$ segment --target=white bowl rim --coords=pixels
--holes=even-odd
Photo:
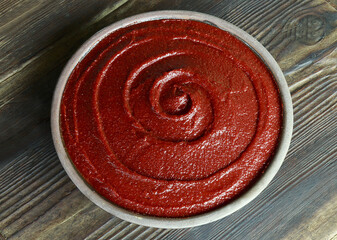
[[[231,214],[246,205],[259,195],[267,186],[276,174],[281,166],[287,153],[291,139],[293,127],[293,110],[290,92],[282,71],[277,63],[270,53],[253,37],[244,31],[234,25],[214,16],[202,13],[189,11],[174,10],[172,11],[155,11],[136,15],[116,22],[106,27],[95,34],[81,46],[68,62],[60,76],[54,93],[51,114],[51,127],[53,140],[57,154],[65,170],[70,178],[73,182],[83,194],[98,206],[110,213],[126,221],[149,227],[164,228],[184,228],[197,226],[213,222]],[[283,105],[283,127],[278,148],[271,162],[262,176],[255,182],[253,186],[238,198],[231,202],[214,210],[201,214],[185,218],[169,218],[148,216],[135,213],[120,207],[112,203],[97,193],[81,176],[69,158],[61,137],[59,118],[60,114],[60,106],[64,88],[70,75],[77,64],[96,44],[112,32],[120,28],[146,21],[157,20],[159,19],[181,19],[201,21],[215,26],[228,32],[235,36],[247,44],[250,48],[256,52],[269,68],[273,75],[278,85]]]

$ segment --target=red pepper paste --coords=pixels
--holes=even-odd
[[[144,22],[125,27],[114,31],[94,46],[75,68],[69,78],[62,97],[60,121],[63,141],[70,158],[84,179],[101,195],[116,205],[141,214],[164,217],[185,217],[206,212],[223,205],[234,199],[247,189],[260,176],[271,159],[277,146],[282,124],[282,106],[277,85],[270,71],[254,52],[242,42],[227,32],[208,24],[196,21],[171,19]]]

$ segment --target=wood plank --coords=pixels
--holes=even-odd
[[[331,3],[322,0],[308,1],[155,1],[106,1],[34,2],[22,0],[10,1],[0,2],[0,11],[7,13],[0,16],[0,53],[3,57],[0,64],[0,239],[60,239],[108,239],[220,239],[335,239],[337,234],[337,181],[336,150],[337,122],[337,47],[336,10]],[[210,13],[235,24],[253,35],[270,50],[284,71],[293,97],[295,116],[294,136],[287,158],[279,173],[267,189],[249,205],[228,217],[214,223],[190,229],[171,230],[147,228],[128,223],[112,216],[95,206],[79,192],[66,175],[55,154],[49,131],[49,109],[51,97],[58,75],[66,61],[82,42],[99,29],[119,19],[141,12],[156,9],[184,9]],[[38,30],[32,35],[32,29]]]
[[[285,239],[299,240],[304,239],[322,239],[331,240],[336,239],[337,235],[337,219],[336,215],[337,197],[337,193],[330,201],[326,203],[322,206],[309,218],[305,221],[300,224],[297,228],[287,234],[284,238]]]
[[[123,229],[124,233],[124,238],[133,239],[150,239],[152,234],[152,236],[157,235],[160,233],[168,230],[152,228],[145,227],[143,226],[139,226],[135,224],[128,223],[120,219],[116,218],[111,218],[111,219],[98,229],[86,237],[87,240],[102,239],[106,239],[119,238],[121,237],[121,233],[120,233]],[[130,234],[127,237],[126,234]]]
[[[9,14],[6,24],[2,24],[0,28],[1,42],[1,48],[6,49],[0,63],[0,74],[6,76],[10,74],[18,65],[24,64],[32,58],[36,54],[49,47],[53,43],[61,39],[64,35],[68,35],[75,30],[80,30],[91,25],[99,12],[103,12],[122,1],[112,2],[109,7],[109,1],[101,1],[97,2],[89,1],[70,1],[66,4],[62,4],[62,1],[45,1],[31,2],[27,5],[27,1],[19,1],[13,10],[17,14]],[[4,8],[2,11],[7,12]]]
[[[6,194],[0,198],[2,202],[0,210],[0,226],[6,226],[1,235],[15,239],[22,239],[23,235],[27,239],[35,239],[38,237],[42,239],[50,239],[53,235],[53,239],[58,239],[65,233],[70,234],[66,236],[69,240],[76,236],[82,238],[95,229],[96,225],[101,225],[111,217],[111,215],[98,208],[81,194],[66,175],[55,154],[51,140],[45,139],[35,146],[39,151],[33,151],[31,158],[25,158],[21,161],[16,161],[9,170],[0,176],[1,180],[10,175],[16,184],[5,189],[1,186],[2,193]],[[16,170],[27,164],[32,166],[22,174],[13,176],[10,170]],[[85,229],[78,232],[71,231],[70,227],[84,227]],[[1,181],[2,184],[7,185],[6,181]],[[25,154],[29,156],[29,152]]]

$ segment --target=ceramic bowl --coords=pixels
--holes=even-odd
[[[291,96],[284,76],[279,66],[270,53],[254,38],[244,31],[233,25],[219,18],[209,15],[201,13],[186,11],[157,11],[138,15],[119,21],[105,28],[98,32],[82,45],[65,67],[60,77],[55,91],[52,105],[51,120],[53,141],[59,158],[66,172],[74,183],[84,195],[97,205],[108,212],[124,220],[141,225],[160,228],[183,228],[192,227],[209,223],[220,219],[238,210],[250,202],[264,190],[276,174],[281,166],[288,150],[291,139],[293,124],[293,112]],[[77,64],[98,42],[117,29],[145,21],[157,20],[159,19],[181,19],[194,20],[207,23],[229,32],[250,47],[264,62],[274,76],[279,88],[281,97],[283,104],[283,126],[278,148],[270,164],[264,173],[249,190],[236,199],[220,208],[195,216],[184,218],[167,218],[146,216],[127,210],[116,205],[107,200],[96,192],[81,176],[69,158],[61,137],[60,126],[60,105],[63,92],[69,76]]]

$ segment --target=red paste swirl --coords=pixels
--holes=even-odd
[[[149,215],[171,217],[184,217],[202,213],[223,205],[245,191],[267,166],[277,146],[282,122],[282,107],[277,86],[271,74],[263,63],[245,44],[225,31],[201,22],[186,20],[157,20],[132,25],[115,31],[99,42],[78,64],[70,76],[63,94],[60,117],[63,140],[70,157],[80,173],[96,191],[117,205],[136,212]]]

